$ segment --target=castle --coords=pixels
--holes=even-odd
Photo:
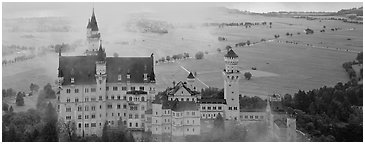
[[[83,56],[59,56],[58,81],[59,92],[58,93],[58,109],[59,118],[68,121],[75,122],[77,135],[82,136],[102,136],[102,130],[105,124],[115,128],[122,123],[129,131],[151,132],[156,141],[178,141],[182,138],[189,135],[199,135],[203,132],[202,128],[202,122],[212,120],[220,115],[227,121],[251,122],[260,121],[265,121],[272,135],[279,131],[281,137],[287,141],[295,141],[296,133],[295,118],[290,118],[284,113],[277,112],[271,108],[276,104],[280,103],[280,98],[275,99],[271,98],[267,99],[267,103],[266,110],[253,110],[241,109],[239,101],[240,96],[239,89],[239,82],[241,75],[238,65],[239,57],[231,48],[224,57],[225,67],[222,73],[224,78],[224,99],[203,99],[195,84],[195,76],[190,72],[186,82],[181,81],[165,91],[167,95],[166,99],[155,99],[156,94],[155,90],[156,82],[154,71],[154,59],[153,55],[145,57],[107,57],[101,41],[101,37],[93,8],[91,19],[89,19],[87,27],[87,40],[88,48]]]

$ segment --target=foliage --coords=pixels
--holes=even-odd
[[[362,52],[358,53],[358,54],[356,58],[356,60],[362,64],[363,60],[363,52]]]
[[[31,83],[30,87],[30,91],[33,92],[38,92],[39,88],[39,86],[35,84]]]
[[[19,106],[24,106],[24,98],[22,97],[25,97],[25,93],[24,92],[22,93],[23,92],[18,92],[16,99],[16,105]]]
[[[45,94],[45,98],[49,98],[54,99],[56,98],[55,91],[53,90],[51,85],[50,84],[49,82],[46,86],[45,85],[43,89],[45,93],[43,94]]]
[[[252,97],[244,96],[240,96],[239,99],[240,109],[260,109],[262,110],[266,108],[266,101],[257,96]]]
[[[111,128],[109,127],[107,122],[105,122],[103,129],[102,137],[102,141],[105,142],[134,142],[134,139],[131,133],[128,131],[126,129],[123,125],[118,125],[118,128]]]
[[[119,54],[115,52],[116,53],[113,53],[114,58],[115,57],[119,57]]]
[[[214,128],[218,130],[224,130],[224,119],[220,113],[219,112],[217,116],[214,120]]]
[[[2,105],[2,110],[6,112],[9,110],[9,105],[7,103],[3,102]]]
[[[202,99],[224,99],[224,89],[220,89],[212,87],[210,87],[208,88],[202,89],[201,91],[201,95]]]
[[[171,59],[171,57],[170,56],[166,56],[166,61],[170,61]]]
[[[251,43],[248,39],[246,43],[248,45],[248,47]]]
[[[11,88],[7,89],[3,89],[2,91],[3,97],[11,97],[16,95],[16,92]]]
[[[294,109],[297,119],[297,125],[298,129],[310,134],[313,138],[314,141],[362,141],[362,130],[354,131],[354,129],[362,129],[362,113],[353,106],[362,106],[362,85],[358,85],[351,82],[344,84],[340,82],[333,87],[324,87],[306,92],[301,90],[297,92],[291,102],[289,98],[283,101],[283,104]]]
[[[202,59],[203,59],[204,55],[204,53],[200,51],[196,53],[195,56],[195,57],[197,60]]]
[[[250,80],[252,76],[253,75],[249,72],[245,72],[244,75],[244,77],[248,80]]]
[[[228,45],[224,48],[228,51],[233,48],[229,45]]]

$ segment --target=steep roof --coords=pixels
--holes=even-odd
[[[106,66],[107,82],[110,83],[125,82],[129,81],[130,83],[142,83],[146,82],[147,83],[154,82],[155,78],[154,79],[153,57],[106,57],[105,62],[106,60]],[[74,84],[96,84],[95,74],[96,72],[96,62],[98,58],[97,56],[60,56],[59,59],[59,68],[60,72],[58,72],[63,74],[64,80],[63,85],[67,85],[71,84],[71,71],[73,71],[74,78],[75,82]],[[147,81],[144,81],[144,76],[145,72],[147,75]],[[121,81],[118,81],[118,75],[121,75]],[[128,81],[127,74],[129,71],[130,77]]]
[[[239,56],[231,49],[226,53],[228,54],[225,54],[225,57],[236,58]]]
[[[91,15],[91,20],[89,20],[89,22],[87,26],[87,28],[91,28],[92,31],[98,31],[99,30],[98,27],[95,15],[94,11],[94,7],[93,9],[92,16]]]

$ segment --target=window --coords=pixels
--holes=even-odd
[[[66,116],[66,120],[70,120],[71,118],[71,116]]]
[[[204,106],[201,108],[204,110],[207,108]]]
[[[144,73],[144,78],[145,82],[147,79],[147,75],[148,74]]]
[[[99,96],[99,101],[102,101],[102,96]]]
[[[91,123],[91,127],[96,127],[96,123]]]
[[[80,123],[79,122],[78,127],[81,128],[82,124]]]
[[[132,97],[129,97],[129,101],[132,101]]]
[[[96,99],[97,98],[93,97],[92,96],[91,101],[96,101]]]
[[[79,89],[75,89],[75,93],[79,93]]]
[[[91,117],[91,119],[95,119],[96,116],[94,115],[96,114],[92,114]]]
[[[95,111],[96,108],[94,107],[96,106],[92,106],[91,109],[93,111]]]
[[[126,117],[126,113],[124,113],[124,117]]]
[[[89,109],[89,107],[87,106],[85,106],[85,111],[88,111]]]
[[[122,91],[126,91],[127,89],[127,87],[123,86],[122,89]]]
[[[125,95],[124,97],[123,95],[123,100],[127,100]]]
[[[78,111],[82,111],[82,107],[80,106],[78,106]]]
[[[129,119],[132,119],[132,114],[129,114]]]
[[[195,116],[195,112],[192,112],[192,115]]]
[[[85,88],[85,93],[88,93],[89,91],[89,89],[87,88]]]
[[[211,110],[211,107],[207,107],[208,110]]]
[[[132,127],[132,123],[130,121],[129,127]]]
[[[237,107],[234,107],[234,110],[237,110]]]
[[[144,87],[142,86],[138,88],[140,89],[138,90],[140,90],[144,91]]]
[[[102,105],[100,105],[100,109],[102,109]]]
[[[68,98],[67,97],[66,102],[70,102],[70,98]]]
[[[85,99],[85,102],[88,102],[89,100],[89,98],[87,96]]]
[[[245,119],[248,119],[248,116],[246,114]]]
[[[121,97],[118,95],[117,98],[119,101]]]
[[[121,105],[119,103],[117,106],[117,109],[120,109],[121,107]]]
[[[111,99],[114,100],[114,96],[112,94]]]
[[[219,105],[218,110],[221,110],[223,108],[220,106]]]
[[[85,126],[86,128],[89,127],[89,123],[85,123]]]
[[[89,115],[85,115],[85,119],[89,119]]]
[[[145,101],[145,98],[143,97],[141,97],[141,101]]]
[[[96,92],[96,88],[91,88],[91,92]]]
[[[253,116],[250,116],[250,119],[253,119]]]
[[[107,107],[108,109],[112,109],[112,104],[108,104]]]
[[[229,107],[229,110],[232,110],[232,107]]]
[[[182,99],[181,97],[181,101],[184,101],[183,97]]]
[[[138,123],[136,123],[135,126],[138,127]]]
[[[71,108],[66,108],[66,112],[71,112]]]
[[[125,103],[123,106],[123,109],[126,109],[127,107],[127,105]]]
[[[72,91],[70,89],[66,89],[66,92],[69,93]]]
[[[258,119],[258,116],[255,116],[255,119]]]
[[[189,99],[188,97],[186,101],[189,101]]]
[[[135,86],[131,87],[131,91],[135,91],[135,87],[133,87]]]
[[[118,87],[113,87],[113,91],[117,91],[118,89]]]
[[[121,81],[121,74],[119,74],[118,77],[118,81]]]
[[[106,90],[107,91],[109,91],[109,87],[107,85]]]
[[[77,98],[75,98],[75,102],[79,102],[79,99]]]
[[[216,106],[215,107],[214,105],[213,110],[216,110]]]

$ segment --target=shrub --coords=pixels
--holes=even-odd
[[[244,77],[248,80],[250,80],[252,76],[253,75],[249,72],[245,72],[244,75]]]
[[[199,59],[203,59],[204,55],[204,53],[200,51],[195,54],[195,58],[199,60]]]

